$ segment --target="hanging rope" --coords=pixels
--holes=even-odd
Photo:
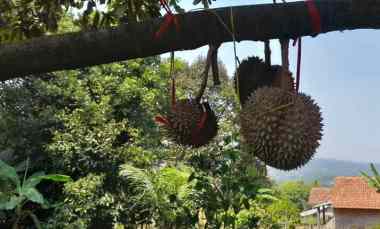
[[[293,46],[295,46],[298,42],[297,53],[297,62],[296,79],[296,92],[299,92],[300,84],[300,77],[301,67],[302,49],[302,38],[300,37],[295,40],[294,41]]]
[[[196,102],[199,103],[204,93],[205,89],[207,85],[208,75],[212,60],[212,56],[215,49],[215,47],[211,45],[210,44],[206,60],[206,65],[203,73],[202,74],[203,77],[201,78],[203,79],[199,90],[197,95],[195,99]]]
[[[174,55],[174,51],[171,52],[170,63],[170,70],[169,75],[171,79],[171,104],[172,110],[176,103],[176,89],[175,84],[174,67],[174,61],[175,63]]]
[[[211,65],[213,77],[214,86],[219,86],[221,83],[219,75],[218,57],[218,49],[220,46],[220,44],[215,45],[213,44],[215,47],[214,51],[212,55],[212,61]]]
[[[237,93],[238,101],[240,101],[240,80],[238,72],[238,65],[240,65],[240,63],[239,59],[237,55],[236,40],[235,25],[233,9],[234,8],[230,7],[230,17],[231,29],[230,33],[233,39],[234,60],[235,65],[236,83],[236,89]]]
[[[264,43],[265,61],[265,65],[266,63],[267,67],[271,67],[271,53],[270,44],[270,40],[266,40]]]
[[[285,70],[289,71],[289,39],[280,39],[281,49],[282,65],[282,66]]]
[[[321,19],[319,11],[315,4],[314,0],[307,0],[306,2],[311,22],[312,29],[315,35],[319,34],[322,30]],[[300,37],[296,39],[295,38],[293,45],[294,47],[298,42],[297,53],[297,63],[296,82],[296,92],[299,92],[300,86],[301,69],[302,51],[302,38]]]

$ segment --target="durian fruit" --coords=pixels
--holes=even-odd
[[[271,66],[272,75],[274,75],[272,85],[270,86],[274,87],[278,87],[286,91],[291,92],[295,92],[295,84],[293,76],[292,78],[292,73],[281,66],[279,65],[275,65]]]
[[[267,86],[278,87],[282,88],[288,91],[293,91],[294,87],[294,81],[292,75],[289,71],[285,70],[279,65],[269,66],[261,59],[257,57],[249,57],[242,61],[237,70],[235,74],[234,85],[235,83],[235,89],[239,95],[240,102],[243,107],[250,95],[257,89],[261,87]],[[239,87],[239,90],[236,89]]]
[[[254,57],[249,57],[241,62],[235,74],[234,85],[235,83],[235,89],[239,94],[240,104],[244,105],[251,93],[252,93],[258,88],[265,86],[269,86],[273,83],[274,76],[269,66],[264,63],[263,60],[258,57],[252,56]]]
[[[299,94],[288,92],[282,89],[273,87],[264,87],[256,90],[249,98],[240,115],[241,128],[241,132],[244,142],[253,154],[268,165],[281,170],[291,170],[302,166],[308,162],[314,155],[321,139],[323,126],[321,114],[319,106],[308,96],[302,93]]]
[[[189,146],[196,148],[207,144],[216,136],[218,127],[217,124],[217,119],[214,113],[207,102],[203,103],[197,103],[195,100],[185,99],[176,102],[167,116],[168,125],[163,126],[167,129],[167,135],[177,143],[182,145]]]

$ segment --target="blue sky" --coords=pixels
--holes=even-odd
[[[354,30],[356,31],[334,32],[320,35],[315,38],[303,37],[301,84],[301,91],[311,95],[322,108],[325,126],[323,139],[316,155],[319,158],[331,158],[343,160],[374,162],[380,162],[380,130],[379,126],[380,112],[380,88],[380,30]],[[240,60],[252,55],[263,57],[263,44],[258,42],[239,42],[237,46],[237,52]],[[226,65],[230,74],[234,72],[233,48],[231,42],[222,45],[219,51],[219,57]],[[195,50],[176,52],[176,56],[191,62],[199,55],[206,55],[207,48],[203,47]],[[272,41],[272,61],[275,65],[280,63],[280,55],[278,41]],[[236,0],[232,5],[239,5],[267,3],[272,1],[260,0]],[[230,6],[232,0],[218,0],[211,5],[215,7]],[[291,54],[290,58],[291,68],[295,73],[296,49],[291,47]],[[188,9],[196,8],[191,4],[193,0],[183,0],[181,5]]]

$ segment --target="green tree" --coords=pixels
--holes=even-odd
[[[123,23],[133,22],[151,18],[161,16],[159,1],[151,0],[118,0],[110,1],[102,0],[98,1],[94,0],[83,0],[43,1],[34,0],[28,1],[24,0],[10,1],[1,0],[0,3],[1,14],[0,15],[0,43],[16,41],[58,32],[62,31],[61,22],[66,21],[67,23],[68,15],[74,14],[75,17],[69,17],[73,24],[77,25],[80,29],[95,29],[103,27],[114,26]],[[169,0],[169,4],[175,8],[179,13],[184,11],[178,4],[178,0]]]
[[[271,186],[266,177],[262,165],[250,154],[242,151],[239,141],[239,132],[236,123],[238,108],[231,82],[222,64],[220,64],[220,77],[223,83],[221,87],[213,87],[211,79],[204,98],[209,101],[219,118],[219,134],[210,145],[197,150],[178,146],[161,137],[159,130],[153,121],[155,115],[164,113],[169,109],[170,79],[170,61],[157,58],[147,58],[71,71],[59,72],[38,79],[22,80],[3,84],[2,103],[6,109],[0,111],[1,115],[15,121],[2,123],[4,130],[0,136],[15,144],[9,146],[5,140],[1,146],[11,152],[12,157],[22,159],[26,151],[38,157],[32,159],[38,167],[51,172],[63,172],[73,177],[75,181],[65,185],[64,190],[45,188],[51,196],[55,194],[57,199],[64,200],[64,205],[51,212],[46,226],[52,228],[65,228],[69,227],[92,228],[96,225],[102,225],[107,228],[118,225],[133,228],[139,225],[155,224],[167,228],[191,228],[205,223],[207,228],[236,227],[240,212],[249,211],[249,218],[254,219],[256,213],[250,210],[252,201],[259,197],[265,199],[271,195],[262,188]],[[184,97],[197,90],[204,65],[200,59],[191,66],[181,60],[175,60],[174,72],[177,80],[178,97]],[[17,144],[19,137],[15,131],[24,133],[28,144]],[[27,129],[23,123],[28,123],[31,118],[36,124]],[[20,119],[14,108],[18,109],[26,118]],[[273,200],[269,200],[259,208],[263,209]],[[36,135],[44,130],[47,135]],[[200,220],[203,215],[207,221]],[[147,194],[143,199],[141,193]]]
[[[307,203],[310,191],[312,187],[311,185],[306,184],[302,181],[289,181],[279,184],[277,187],[278,192],[281,197],[287,199],[296,204],[297,208],[301,211],[307,209],[308,207]]]
[[[277,201],[268,206],[267,210],[272,217],[282,226],[286,228],[295,228],[295,227],[300,221],[300,211],[295,203],[294,203],[289,200],[285,199],[281,199]]]

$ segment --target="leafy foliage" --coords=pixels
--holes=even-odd
[[[302,211],[308,209],[308,206],[309,207],[307,203],[310,191],[313,185],[307,184],[306,184],[302,181],[287,181],[289,182],[284,182],[278,185],[277,190],[278,191],[280,196],[283,198],[290,200],[291,202],[296,204],[298,209]]]
[[[43,172],[36,172],[27,178],[28,164],[24,174],[23,180],[21,180],[17,173],[15,168],[0,160],[0,184],[3,184],[0,189],[0,211],[13,211],[14,217],[13,228],[17,228],[17,226],[25,217],[31,217],[34,223],[37,228],[42,228],[36,215],[30,210],[24,208],[28,202],[32,202],[38,204],[44,208],[48,208],[50,205],[41,193],[37,190],[36,186],[43,180],[48,180],[56,182],[67,182],[71,180],[69,176],[54,174],[47,175]]]
[[[197,149],[179,147],[161,136],[153,120],[156,114],[161,114],[169,109],[169,62],[158,58],[147,58],[71,71],[60,72],[38,78],[3,83],[2,103],[5,108],[0,113],[13,122],[3,122],[2,126],[6,131],[0,134],[0,139],[8,139],[0,143],[17,163],[30,148],[40,149],[37,155],[30,153],[34,166],[31,170],[36,171],[41,168],[49,172],[69,174],[75,180],[62,187],[40,186],[51,197],[64,203],[47,214],[44,226],[48,228],[93,228],[98,225],[107,228],[117,227],[132,228],[143,225],[155,225],[161,228],[248,228],[259,225],[267,225],[274,228],[280,221],[270,214],[269,207],[276,203],[281,199],[267,178],[265,166],[239,145],[240,137],[236,122],[238,108],[231,83],[222,64],[220,66],[222,86],[214,87],[210,81],[204,98],[212,104],[220,122],[219,135],[208,146]],[[176,76],[178,96],[183,98],[198,89],[204,60],[201,58],[190,66],[182,60],[176,60],[174,72]],[[24,131],[25,144],[18,144],[20,137],[15,133]],[[24,127],[33,119],[30,129]],[[18,111],[24,115],[18,117]]]
[[[380,191],[380,175],[373,163],[371,163],[370,166],[371,170],[373,174],[373,176],[371,176],[366,173],[362,171],[361,173],[362,175],[367,181],[370,186],[376,188],[379,193]]]
[[[267,209],[270,214],[275,220],[277,222],[283,225],[287,228],[295,228],[296,225],[300,222],[300,218],[299,217],[300,211],[297,207],[297,205],[289,200],[285,199],[281,199],[277,201],[276,201],[270,205],[269,205]]]
[[[114,26],[123,23],[129,23],[143,20],[155,17],[161,16],[159,1],[153,0],[115,0],[111,1],[101,0],[66,0],[54,1],[32,0],[0,0],[0,43],[14,42],[21,40],[59,32],[60,24],[70,18],[73,23],[81,29],[97,29],[103,27]],[[178,12],[183,12],[183,10],[178,4],[178,0],[170,0],[169,3]]]

